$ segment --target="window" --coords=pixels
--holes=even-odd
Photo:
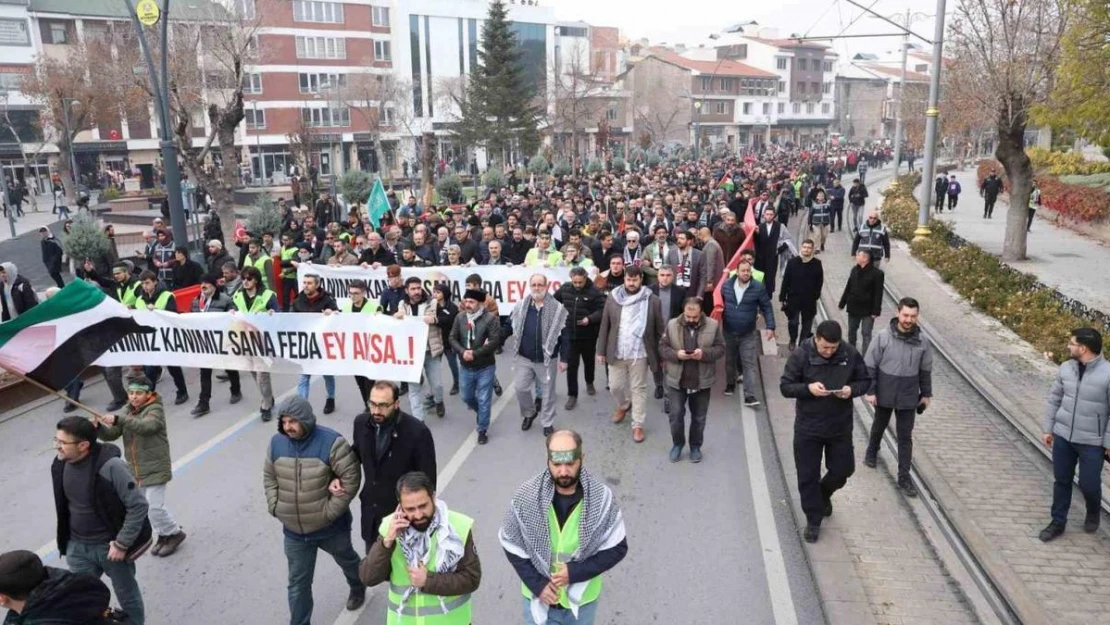
[[[378,27],[384,27],[388,28],[390,25],[390,11],[388,7],[384,7],[372,6],[372,25]]]
[[[833,82],[825,82],[823,85],[823,94],[828,95],[832,93]]]
[[[712,76],[705,76],[701,78],[701,88],[703,92],[711,91],[712,87]]]
[[[70,43],[69,41],[68,30],[64,22],[49,22],[49,38],[48,43],[60,45],[65,45]]]
[[[786,90],[786,86],[785,81],[779,81],[778,84],[778,92],[783,94]]]
[[[914,67],[914,71],[920,73],[928,73],[928,64],[916,64]]]
[[[728,107],[728,103],[725,101],[718,101],[714,103],[714,110],[716,114],[720,115],[724,115],[729,113]]]
[[[798,82],[797,85],[797,90],[799,94],[804,95],[806,92],[806,83],[804,82]]]
[[[784,57],[776,57],[776,68],[779,70],[787,70],[787,59]]]
[[[236,11],[241,18],[249,20],[254,19],[256,16],[255,0],[234,0],[233,5]]]
[[[559,35],[566,37],[578,37],[583,38],[588,36],[588,29],[585,27],[577,27],[559,26]]]
[[[730,92],[734,87],[734,79],[730,78],[720,78],[720,90],[723,91]]]
[[[345,38],[325,37],[297,36],[295,40],[297,58],[308,59],[346,59]]]
[[[243,92],[251,94],[259,94],[263,93],[262,84],[262,75],[259,73],[249,73],[243,75]]]
[[[392,108],[385,108],[382,119],[382,124],[386,126],[395,126],[395,110]]]
[[[346,106],[341,108],[302,108],[302,121],[307,125],[313,127],[345,127],[350,126],[350,111]]]
[[[375,51],[374,56],[376,61],[391,61],[391,44],[389,41],[381,40],[374,40],[374,49]]]
[[[823,71],[826,72],[832,72],[833,70],[833,62],[829,60],[827,60],[823,62]]]
[[[245,55],[249,57],[257,57],[260,45],[259,44],[259,35],[254,33],[246,42],[244,49]]]
[[[749,102],[742,102],[742,115],[750,115],[752,108],[752,104]]]
[[[0,72],[0,92],[9,91],[19,91],[23,74],[12,72]]]
[[[735,57],[739,59],[746,59],[747,53],[747,44],[739,44],[741,45],[734,46],[735,50]]]
[[[821,108],[821,112],[826,115],[830,113],[831,107],[830,103],[825,102],[827,103],[822,103]]]
[[[347,78],[346,74],[313,73],[299,73],[299,89],[301,93],[317,93],[337,88],[343,88],[347,86]]]
[[[766,102],[762,104],[762,114],[765,115],[770,115],[771,113],[771,103],[767,102]]]
[[[244,108],[244,118],[246,122],[246,128],[261,129],[266,128],[265,115],[265,109]]]
[[[822,89],[820,83],[814,82],[810,82],[810,93],[815,95],[820,94]]]
[[[294,22],[301,22],[330,23],[340,24],[344,22],[343,4],[334,2],[323,2],[303,0],[294,0],[293,4]]]
[[[606,116],[607,121],[613,122],[618,120],[618,110],[614,107],[610,107],[612,108],[607,109]]]
[[[801,110],[801,108],[800,103],[796,102],[795,102],[793,103],[792,104],[792,112],[795,114],[800,114]]]
[[[785,103],[781,102],[779,102],[777,106],[777,113],[781,115],[785,113]]]
[[[810,103],[806,103],[806,113],[809,114],[813,114],[814,112],[815,106],[813,102],[808,102]]]
[[[797,60],[798,69],[802,71],[808,70],[807,69],[807,59],[803,58],[801,58]]]

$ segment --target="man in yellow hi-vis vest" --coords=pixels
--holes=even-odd
[[[369,587],[389,580],[386,625],[468,625],[472,622],[471,595],[478,589],[481,579],[481,568],[472,533],[473,519],[448,508],[436,495],[432,481],[423,471],[403,474],[397,484],[399,504],[397,510],[382,521],[377,539],[359,568],[360,580]]]
[[[523,582],[525,625],[593,625],[597,617],[598,601],[602,588],[602,575],[622,560],[628,550],[622,514],[609,487],[603,481],[583,469],[582,438],[577,432],[563,429],[551,435],[547,442],[548,469],[521,485],[514,496],[499,532],[499,539],[508,559]]]

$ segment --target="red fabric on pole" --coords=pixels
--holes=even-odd
[[[178,313],[186,313],[191,312],[191,308],[193,301],[197,299],[200,293],[200,285],[195,285],[173,291],[176,307]]]
[[[744,241],[740,248],[728,262],[722,275],[719,279],[716,287],[713,292],[714,304],[713,310],[710,316],[720,322],[723,316],[724,303],[722,293],[722,287],[730,272],[734,271],[744,250],[754,250],[754,237],[757,227],[755,218],[751,209],[751,205],[756,199],[752,198],[749,202],[749,206],[744,217],[743,227],[746,234]]]

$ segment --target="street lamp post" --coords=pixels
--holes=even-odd
[[[258,177],[261,184],[264,179],[263,159],[261,149],[259,125],[258,104],[258,100],[252,100],[252,106],[254,113],[254,125],[256,142],[256,156],[258,164]]]
[[[177,148],[173,140],[171,126],[172,121],[169,105],[168,60],[168,20],[170,0],[164,0],[157,18],[148,23],[152,26],[161,20],[161,77],[157,72],[146,36],[132,0],[124,0],[135,29],[139,44],[145,60],[160,120],[160,141],[173,238],[181,245],[188,245],[188,232],[183,203],[180,168]]]
[[[69,156],[71,171],[71,177],[73,181],[74,197],[76,199],[78,195],[79,185],[79,179],[74,152],[74,147],[73,143],[74,135],[71,130],[70,117],[70,111],[74,103],[80,105],[80,101],[70,98],[62,98],[63,114],[63,118],[69,150]]]
[[[694,127],[694,153],[695,161],[700,160],[700,110],[702,107],[702,101],[698,100],[695,100],[694,105],[695,112]]]
[[[929,95],[929,101],[926,113],[924,167],[919,208],[918,227],[915,233],[914,241],[928,237],[931,233],[928,227],[929,212],[933,199],[933,186],[932,182],[935,171],[937,126],[939,112],[938,107],[941,71],[943,59],[944,19],[947,0],[937,0],[932,59],[932,68]]]
[[[907,71],[908,41],[908,33],[903,36],[901,44],[901,77],[898,91],[896,95],[895,109],[894,156],[896,175],[900,166],[901,158],[903,125],[902,110],[902,98],[906,87]],[[908,30],[910,22],[910,13],[907,8],[905,26]]]

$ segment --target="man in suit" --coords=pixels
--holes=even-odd
[[[776,210],[769,205],[762,213],[762,221],[759,225],[755,234],[755,269],[762,271],[765,275],[764,285],[769,297],[774,293],[780,248],[785,242],[781,225],[776,218]]]
[[[657,282],[649,286],[650,290],[659,298],[662,312],[665,317],[665,322],[675,318],[683,313],[683,305],[690,291],[686,287],[676,284],[676,269],[669,265],[662,265],[657,272]],[[662,366],[652,370],[653,377],[655,384],[655,399],[664,399],[664,412],[669,415],[671,406],[670,397],[665,392],[665,376]]]

